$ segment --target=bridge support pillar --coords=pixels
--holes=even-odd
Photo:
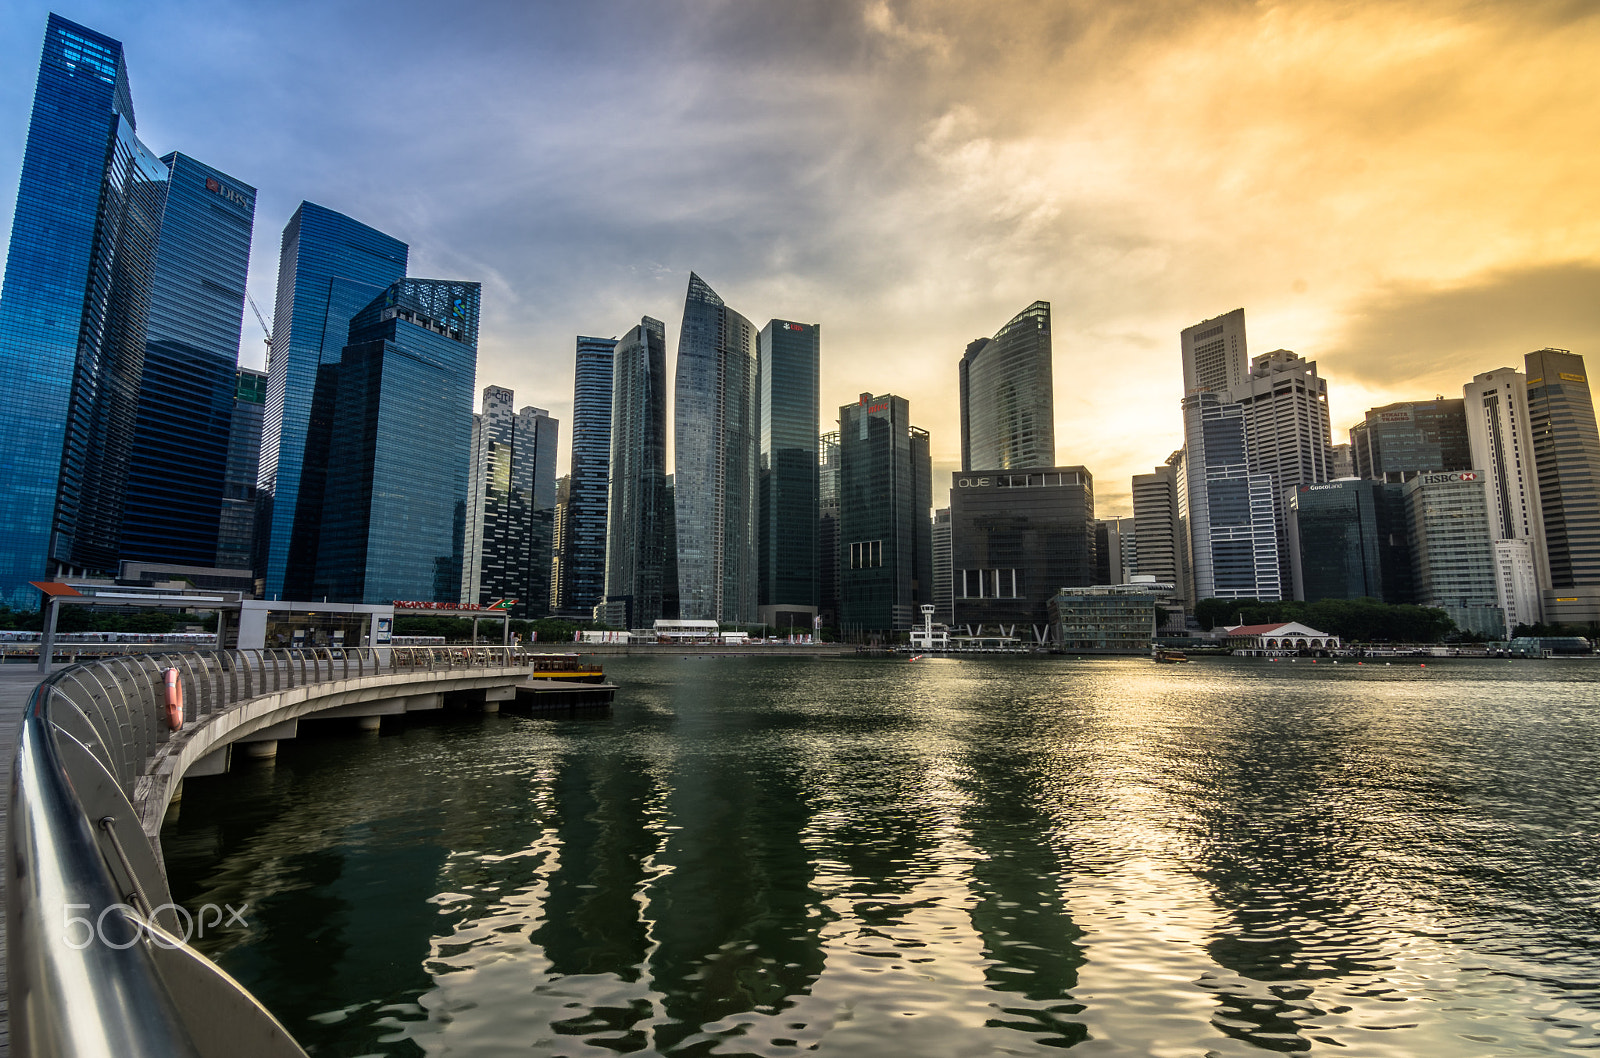
[[[269,760],[275,758],[278,750],[278,740],[254,740],[241,743],[247,757],[254,760]]]
[[[368,715],[358,717],[358,725],[362,731],[376,732],[380,730],[382,719],[382,715]]]
[[[494,714],[500,711],[500,701],[485,701],[482,706],[482,711],[486,714]]]

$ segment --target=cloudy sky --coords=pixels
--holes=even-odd
[[[618,335],[646,313],[666,321],[672,351],[691,268],[758,326],[774,316],[822,324],[824,423],[862,390],[908,396],[915,421],[931,430],[938,471],[959,464],[955,364],[970,339],[990,334],[1035,298],[1053,303],[1058,461],[1094,472],[1101,515],[1128,512],[1129,476],[1162,461],[1180,443],[1178,331],[1243,305],[1253,354],[1286,347],[1316,360],[1329,385],[1337,441],[1368,406],[1445,392],[1543,345],[1600,357],[1600,62],[1600,6],[1581,0],[1248,3],[1171,0],[688,0],[287,2],[57,0],[56,11],[125,42],[141,139],[159,153],[178,148],[260,188],[250,291],[271,314],[280,230],[302,198],[343,212],[410,242],[413,275],[482,280],[485,291],[478,385],[499,384],[569,420],[575,334]],[[48,3],[14,0],[0,8],[0,237],[7,235]],[[261,332],[246,323],[244,360],[260,364]]]

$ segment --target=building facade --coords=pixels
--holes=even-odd
[[[729,624],[751,624],[757,621],[758,575],[758,381],[757,332],[746,318],[731,309],[699,276],[691,273],[679,342],[674,387],[674,465],[679,599],[682,619],[710,619]]]
[[[397,601],[460,602],[472,429],[472,388],[476,374],[480,287],[477,283],[407,278],[391,284],[351,318],[337,372],[324,371],[324,383],[335,391],[318,395],[318,403],[332,408],[326,452],[308,448],[306,456],[327,468],[312,596],[336,602],[372,604]]]
[[[138,410],[128,474],[119,553],[125,559],[207,566],[217,555],[238,377],[237,365],[256,189],[176,151],[160,159],[169,172],[153,276]]]
[[[1181,503],[1186,516],[1188,559],[1194,602],[1209,598],[1279,600],[1283,595],[1277,539],[1277,499],[1271,474],[1250,471],[1247,421],[1244,408],[1213,392],[1202,391],[1183,399],[1186,438]]]
[[[797,628],[809,634],[820,603],[819,566],[819,414],[820,328],[816,325],[773,319],[758,334],[758,410],[759,437],[758,498],[758,621],[781,631]]]
[[[950,500],[951,516],[954,627],[965,627],[971,635],[982,635],[984,626],[1000,625],[1002,635],[1012,636],[1020,626],[1035,641],[1044,642],[1049,622],[1047,604],[1063,588],[1082,588],[1096,583],[1096,548],[1092,475],[1082,466],[1040,468],[1016,473],[1000,470],[961,472],[954,476]]]
[[[0,603],[32,609],[39,597],[28,581],[67,572],[114,571],[121,538],[126,480],[136,424],[148,317],[168,168],[138,140],[122,43],[53,14],[47,21],[0,300],[0,367],[8,378],[7,414],[0,418],[0,464],[6,484],[0,491],[0,523],[7,527],[0,549]]]
[[[1154,576],[1156,582],[1174,584],[1174,594],[1167,605],[1168,610],[1185,607],[1184,586],[1188,580],[1185,560],[1184,525],[1180,516],[1178,468],[1170,462],[1155,468],[1151,474],[1134,475],[1132,479],[1133,520],[1136,536],[1137,574]]]
[[[265,372],[241,367],[237,372],[214,566],[225,569],[254,569],[255,551],[254,545],[257,510],[256,493],[262,425],[267,376]]]
[[[1286,497],[1294,599],[1305,601],[1370,598],[1393,604],[1412,602],[1408,529],[1400,485],[1364,480],[1350,479],[1294,487]]]
[[[1564,350],[1548,348],[1528,353],[1525,358],[1527,397],[1549,579],[1544,617],[1547,621],[1580,624],[1600,623],[1600,441],[1591,389],[1582,357]]]
[[[327,465],[322,461],[334,446],[331,430],[343,349],[348,344],[351,320],[406,274],[408,245],[335,211],[302,201],[282,235],[258,483],[259,527],[265,598],[316,598],[311,587],[316,576]],[[470,430],[470,419],[463,419],[462,434]]]
[[[610,464],[613,361],[616,339],[577,336],[576,347],[573,416],[571,432],[570,483],[563,527],[560,568],[555,580],[554,612],[561,617],[588,618],[595,604],[602,601],[605,593],[605,556]]]
[[[1058,652],[1118,654],[1147,654],[1151,651],[1157,623],[1157,612],[1172,588],[1172,584],[1159,584],[1142,578],[1142,583],[1095,585],[1064,589],[1052,596],[1046,605],[1052,641]]]
[[[960,414],[963,470],[1050,467],[1055,464],[1053,393],[1053,358],[1050,303],[1037,300],[1012,319],[991,338],[978,339],[969,344],[959,364]]]
[[[1136,553],[1136,527],[1134,518],[1118,516],[1093,520],[1095,540],[1095,583],[1101,585],[1125,583],[1136,571],[1133,557]]]
[[[629,629],[651,627],[657,619],[676,616],[664,611],[669,582],[677,578],[669,542],[673,512],[668,496],[665,459],[666,439],[666,389],[664,324],[646,316],[615,347],[613,361],[613,392],[606,560],[606,582],[603,618],[608,624]]]
[[[557,450],[560,425],[545,410],[529,406],[514,412],[514,391],[490,385],[482,392],[482,412],[473,416],[460,602],[479,605],[514,598],[510,611],[516,618],[536,618],[548,615],[555,532]]]
[[[818,467],[819,495],[818,543],[819,559],[819,613],[824,627],[837,628],[840,610],[840,546],[839,528],[840,506],[840,440],[838,431],[831,431],[820,435]]]
[[[1494,540],[1523,540],[1531,547],[1538,581],[1548,587],[1550,578],[1525,376],[1510,367],[1477,374],[1464,388],[1464,409],[1473,468],[1482,471],[1490,509],[1490,537]]]
[[[1368,410],[1362,422],[1351,427],[1349,432],[1354,476],[1366,479],[1401,483],[1421,472],[1450,472],[1471,469],[1472,461],[1463,400],[1438,397],[1431,401],[1400,402]]]
[[[1459,628],[1499,640],[1506,637],[1505,615],[1499,604],[1487,475],[1477,469],[1459,472],[1418,475],[1403,486],[1416,602],[1424,606],[1443,608]]]
[[[1182,330],[1180,342],[1185,397],[1202,392],[1221,393],[1245,381],[1249,372],[1249,363],[1244,310],[1240,308]]]
[[[953,552],[951,508],[938,508],[934,513],[931,533],[934,621],[946,625],[953,622],[953,603],[954,595],[952,566]]]
[[[840,407],[840,631],[847,638],[871,637],[909,630],[919,616],[921,603],[932,603],[931,458],[928,433],[909,424],[909,402],[898,396],[862,394],[857,403]]]

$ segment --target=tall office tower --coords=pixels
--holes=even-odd
[[[1136,545],[1136,527],[1133,517],[1116,516],[1104,519],[1094,519],[1093,526],[1095,537],[1095,585],[1113,585],[1125,583],[1136,571],[1130,559]]]
[[[1156,582],[1174,585],[1174,593],[1165,609],[1178,609],[1185,606],[1184,540],[1178,498],[1178,469],[1169,462],[1148,474],[1134,475],[1132,479],[1133,517],[1137,554],[1137,574],[1155,576]]]
[[[1277,600],[1281,598],[1281,575],[1277,543],[1275,487],[1271,474],[1251,471],[1248,462],[1250,443],[1244,406],[1204,390],[1183,399],[1186,433],[1185,460],[1185,503],[1195,601],[1211,598]]]
[[[819,610],[825,627],[837,628],[840,602],[840,545],[839,528],[840,506],[840,440],[838,431],[831,431],[819,437],[819,526],[818,531],[819,553]]]
[[[1459,627],[1496,640],[1507,634],[1504,612],[1498,604],[1490,493],[1486,487],[1488,476],[1479,470],[1418,475],[1406,483],[1403,489],[1416,602],[1424,606],[1443,608]]]
[[[1532,548],[1536,575],[1541,586],[1551,585],[1528,399],[1525,376],[1508,366],[1480,374],[1464,387],[1464,407],[1472,464],[1484,473],[1490,512],[1490,540],[1525,540]]]
[[[0,603],[30,610],[39,597],[28,581],[64,572],[114,570],[120,542],[124,492],[138,405],[151,287],[167,169],[136,137],[133,110],[121,43],[52,14],[47,23],[17,198],[0,307],[0,365],[8,384],[6,413],[0,420],[0,502]]]
[[[1305,601],[1371,598],[1393,604],[1411,602],[1407,520],[1400,485],[1364,480],[1344,480],[1295,486],[1287,501],[1294,598]]]
[[[909,424],[909,401],[898,396],[862,394],[858,402],[840,408],[840,632],[849,637],[909,630],[923,602],[932,603],[931,464],[928,433]]]
[[[258,485],[258,549],[266,598],[309,598],[316,573],[327,465],[320,461],[332,447],[331,427],[341,357],[353,318],[406,273],[408,245],[341,214],[309,202],[302,202],[284,229],[281,246]]]
[[[757,621],[758,575],[758,435],[759,423],[756,331],[747,319],[730,309],[698,275],[690,274],[677,357],[674,416],[677,553],[681,616],[685,619],[712,619],[729,624],[751,624]]]
[[[1200,392],[1223,392],[1247,380],[1249,369],[1244,310],[1240,308],[1184,329],[1181,333],[1181,350],[1185,397]]]
[[[1511,636],[1517,626],[1539,623],[1542,612],[1540,586],[1538,582],[1532,546],[1525,540],[1495,540],[1492,545],[1497,603],[1505,614],[1506,635]]]
[[[1547,348],[1526,354],[1527,398],[1539,489],[1551,591],[1547,596],[1546,620],[1562,623],[1600,623],[1600,438],[1592,396],[1582,357],[1563,350]]]
[[[552,553],[548,602],[548,612],[553,616],[562,616],[559,611],[563,601],[561,593],[563,582],[566,577],[565,566],[567,548],[569,544],[570,473],[557,479],[555,504],[552,522]]]
[[[238,374],[237,364],[256,190],[176,151],[160,159],[170,172],[153,275],[137,421],[129,466],[119,556],[123,558],[209,567],[216,557]]]
[[[1349,442],[1331,445],[1329,449],[1330,469],[1331,479],[1351,478],[1356,476],[1354,462],[1354,456],[1351,444]]]
[[[242,368],[237,371],[230,429],[214,566],[226,569],[251,569],[254,556],[253,542],[256,522],[256,493],[262,424],[267,377],[265,372]]]
[[[514,391],[490,385],[482,393],[482,412],[473,418],[460,601],[469,604],[486,604],[514,598],[510,613],[522,619],[544,617],[549,611],[556,494],[555,467],[560,425],[543,409],[528,407],[514,412]]]
[[[308,446],[304,459],[327,467],[313,595],[340,602],[381,603],[399,599],[456,603],[460,600],[472,427],[472,391],[477,365],[477,341],[481,291],[478,283],[404,278],[379,293],[352,317],[336,373],[324,368],[324,382],[335,394],[318,394],[315,402],[331,407],[327,451]]]
[[[1007,323],[994,337],[970,342],[959,364],[962,470],[1054,467],[1053,368],[1050,303],[1037,300]]]
[[[953,620],[952,529],[951,508],[938,508],[934,513],[931,535],[933,588],[932,599],[935,609],[934,620],[949,625]]]
[[[1085,587],[1097,582],[1092,475],[1082,465],[1013,472],[990,470],[956,473],[951,493],[953,602],[954,624],[976,631],[984,626],[999,624],[1004,635],[1014,635],[1020,625],[1042,643],[1048,634],[1048,601],[1064,587]]]
[[[1438,397],[1430,401],[1399,402],[1367,411],[1363,421],[1351,427],[1349,432],[1355,476],[1365,479],[1401,483],[1420,472],[1446,472],[1470,469],[1473,465],[1463,400]]]
[[[758,506],[758,621],[783,632],[796,628],[809,633],[819,605],[818,532],[819,508],[819,326],[773,319],[758,335],[758,416],[759,429]]]
[[[602,602],[605,592],[606,538],[610,462],[613,360],[616,338],[576,337],[576,351],[569,494],[564,526],[561,570],[556,586],[558,602],[555,609],[557,616],[588,619],[595,604]]]
[[[667,550],[672,510],[665,493],[666,397],[664,324],[645,316],[639,325],[630,330],[615,346],[606,558],[605,621],[616,628],[648,628],[663,616],[671,564]]]
[[[1244,409],[1248,442],[1247,465],[1252,474],[1270,474],[1275,497],[1284,498],[1300,485],[1331,480],[1331,432],[1326,381],[1318,376],[1316,364],[1282,348],[1252,359],[1250,376],[1227,391],[1226,398]],[[1275,506],[1274,512],[1280,568],[1280,586],[1287,587],[1293,582],[1284,508]]]

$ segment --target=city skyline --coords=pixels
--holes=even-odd
[[[1573,143],[1588,142],[1597,20],[1566,18],[1555,7],[1412,5],[1330,14],[1317,4],[1238,9],[1202,4],[1142,21],[1135,13],[1008,5],[976,21],[956,8],[917,4],[709,10],[692,5],[555,11],[470,6],[425,40],[406,40],[404,14],[378,20],[362,9],[118,7],[94,2],[62,13],[125,42],[145,140],[156,150],[186,149],[261,189],[249,290],[263,307],[272,304],[276,233],[303,198],[351,216],[416,246],[416,274],[482,276],[488,305],[477,388],[504,384],[570,422],[572,335],[618,333],[645,312],[667,321],[672,371],[681,291],[692,267],[752,316],[818,320],[832,336],[822,367],[822,407],[892,385],[924,410],[939,478],[960,462],[954,366],[966,346],[1036,299],[1054,304],[1058,458],[1093,468],[1104,514],[1127,509],[1127,479],[1159,462],[1182,432],[1172,335],[1199,320],[1246,305],[1256,349],[1288,348],[1318,361],[1329,380],[1335,440],[1371,406],[1430,397],[1547,345],[1593,353],[1600,335],[1592,189]],[[25,2],[0,15],[6,73],[0,80],[0,197],[14,192],[46,4]],[[643,99],[599,76],[618,55],[635,57],[658,90]],[[1149,362],[1145,386],[1099,376],[1100,363]],[[246,321],[243,363],[260,366],[260,331]],[[995,48],[1015,36],[1028,56],[995,64]],[[418,114],[449,115],[422,138],[408,129]],[[641,169],[623,160],[642,145],[659,161]],[[1241,61],[1219,64],[1206,57],[1225,40]]]

